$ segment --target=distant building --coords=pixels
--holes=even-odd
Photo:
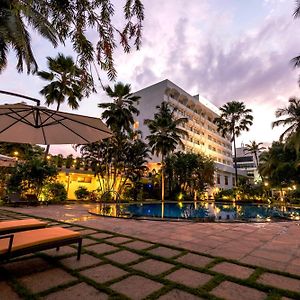
[[[193,96],[188,93],[170,81],[165,80],[145,88],[136,92],[141,98],[138,108],[140,113],[136,120],[134,127],[142,132],[142,137],[145,138],[149,133],[148,127],[144,125],[144,119],[153,119],[154,113],[157,111],[156,106],[160,105],[163,101],[167,102],[171,107],[176,108],[175,117],[184,117],[188,118],[188,122],[181,127],[189,134],[182,138],[184,149],[177,148],[185,152],[202,153],[210,157],[214,160],[216,168],[215,179],[215,187],[225,189],[232,188],[234,184],[234,171],[232,157],[232,146],[230,140],[222,137],[217,131],[217,127],[213,122],[214,118],[219,115],[219,109],[207,100],[199,95]],[[151,168],[153,168],[155,162],[159,163],[159,158],[153,156]]]
[[[243,171],[245,172],[247,176],[251,179],[252,182],[256,183],[261,181],[261,178],[259,174],[258,169],[257,163],[256,163],[254,154],[248,153],[245,148],[243,144],[242,145],[242,146],[237,148],[237,159],[236,157],[237,166],[238,170]],[[258,164],[259,162],[259,157],[261,153],[260,151],[258,154]],[[235,162],[233,160],[233,167]]]

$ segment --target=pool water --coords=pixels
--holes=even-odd
[[[168,202],[166,203],[147,203],[125,204],[99,204],[89,211],[90,213],[103,216],[119,217],[144,218],[175,219],[197,220],[208,221],[252,221],[256,222],[280,220],[300,220],[300,208],[295,208],[284,206],[276,206],[252,204],[229,204],[210,202]]]

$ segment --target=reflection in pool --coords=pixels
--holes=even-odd
[[[88,212],[101,216],[141,218],[154,218],[179,219],[209,221],[254,221],[259,222],[263,221],[286,220],[300,220],[300,208],[294,208],[283,206],[276,206],[253,204],[237,204],[233,203],[229,204],[210,202],[167,202],[163,204],[159,203],[116,204],[99,204]]]

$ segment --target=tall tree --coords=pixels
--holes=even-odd
[[[259,153],[263,150],[265,149],[262,142],[258,143],[255,142],[257,141],[250,141],[249,144],[245,144],[245,149],[244,151],[246,154],[250,154],[254,155],[255,163],[255,164],[258,169],[259,165]]]
[[[35,158],[42,158],[44,153],[43,154],[44,149],[41,147],[36,145],[24,144],[14,143],[0,142],[0,154],[1,154],[18,158],[20,160],[29,160]]]
[[[161,155],[161,170],[162,202],[164,202],[164,190],[165,186],[164,169],[165,158],[171,153],[175,150],[178,145],[183,145],[180,137],[188,134],[183,129],[179,128],[180,125],[187,122],[189,120],[186,118],[180,118],[176,119],[174,116],[174,109],[172,112],[167,102],[162,102],[161,105],[156,107],[159,111],[154,114],[154,120],[147,119],[143,122],[148,126],[151,134],[146,137],[152,150],[152,154],[154,154],[158,156]]]
[[[134,123],[134,115],[138,115],[139,112],[135,105],[137,105],[140,98],[141,97],[131,94],[131,86],[128,84],[124,84],[120,82],[115,84],[113,90],[110,86],[106,86],[104,89],[107,95],[113,99],[113,103],[101,103],[97,106],[106,110],[102,113],[102,117],[106,122],[107,126],[111,128],[114,133],[125,132],[130,133],[132,130],[132,126]]]
[[[177,152],[170,156],[166,160],[166,167],[165,172],[168,177],[172,179],[170,183],[177,190],[189,195],[192,198],[196,199],[198,192],[203,192],[207,186],[213,186],[214,182],[214,173],[215,169],[213,160],[212,159],[201,154]]]
[[[80,151],[83,158],[91,164],[98,179],[99,185],[99,189],[102,195],[108,192],[116,192],[121,196],[127,183],[130,180],[134,185],[139,181],[143,173],[148,168],[144,165],[149,157],[149,150],[146,143],[138,139],[130,140],[125,134],[120,134],[112,137],[112,138],[96,143],[81,146]]]
[[[93,89],[93,84],[91,76],[87,75],[85,82],[81,80],[84,70],[78,67],[74,62],[72,56],[65,56],[62,54],[60,52],[56,58],[47,57],[49,72],[45,71],[38,72],[38,76],[43,79],[50,82],[39,92],[46,97],[46,104],[49,106],[55,103],[57,104],[57,110],[59,110],[61,104],[67,99],[69,106],[73,109],[78,109],[79,105],[79,101],[85,96],[89,96],[89,94]],[[45,153],[45,157],[49,153],[50,145],[47,145]]]
[[[300,99],[295,97],[289,98],[289,104],[287,107],[278,109],[276,112],[276,118],[285,117],[273,122],[272,125],[273,128],[277,126],[283,125],[284,126],[288,126],[282,134],[281,133],[280,140],[281,142],[285,140],[289,144],[293,144],[295,148],[298,155],[299,155],[300,143]]]
[[[99,63],[102,69],[106,70],[110,79],[116,78],[116,71],[114,67],[113,54],[118,44],[116,38],[118,35],[120,44],[125,52],[129,52],[133,44],[138,50],[141,44],[142,24],[144,17],[144,7],[140,0],[124,0],[123,11],[124,19],[123,28],[118,28],[114,23],[113,18],[115,10],[112,0],[86,0],[82,1],[74,0],[64,1],[42,0],[38,1],[28,0],[2,0],[0,3],[0,72],[7,66],[7,55],[10,48],[15,50],[18,60],[17,70],[23,71],[23,61],[25,61],[28,72],[37,72],[37,64],[32,50],[30,41],[31,37],[28,28],[36,30],[43,37],[47,38],[55,47],[59,42],[64,43],[67,39],[71,41],[74,50],[78,55],[79,64],[82,69],[89,70],[89,65],[95,61]],[[97,36],[95,45],[92,41],[90,37],[95,38]]]
[[[78,109],[79,103],[84,96],[88,96],[93,89],[92,79],[89,75],[87,80],[83,84],[81,78],[84,71],[76,65],[72,57],[70,56],[65,56],[62,54],[60,52],[56,58],[47,57],[47,62],[49,71],[41,71],[37,73],[40,78],[50,82],[39,92],[46,97],[46,104],[49,106],[55,103],[57,104],[57,110],[59,110],[61,104],[67,99],[68,105],[73,109]]]
[[[240,135],[242,131],[248,131],[250,126],[253,124],[253,116],[251,115],[252,111],[251,109],[247,109],[244,103],[236,101],[230,101],[220,108],[220,112],[221,112],[220,116],[214,119],[214,123],[217,125],[217,129],[223,137],[230,137],[234,147],[234,152],[235,180],[237,186],[238,184],[237,166],[236,157],[236,138]]]
[[[28,73],[32,72],[36,72],[38,67],[31,46],[31,39],[29,31],[27,29],[28,25],[36,30],[41,35],[49,41],[56,47],[59,39],[59,33],[44,14],[34,8],[33,1],[1,0],[0,5],[0,72],[4,70],[7,65],[8,53],[10,48],[14,49],[17,57],[17,65],[16,67],[19,72],[23,72],[25,63]]]
[[[300,168],[296,162],[296,153],[295,148],[284,144],[280,142],[273,142],[272,146],[270,147],[268,151],[263,152],[260,158],[261,162],[259,168],[262,175],[267,178],[269,182],[272,187],[277,187],[281,188],[291,184],[299,183]]]

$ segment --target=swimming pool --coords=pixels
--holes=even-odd
[[[89,211],[90,213],[103,216],[130,218],[161,219],[207,221],[215,221],[219,222],[226,221],[237,221],[260,222],[287,220],[300,220],[300,208],[295,208],[284,206],[277,206],[254,204],[238,204],[232,203],[228,204],[211,202],[167,202],[163,204],[159,203],[110,204],[99,204]]]

